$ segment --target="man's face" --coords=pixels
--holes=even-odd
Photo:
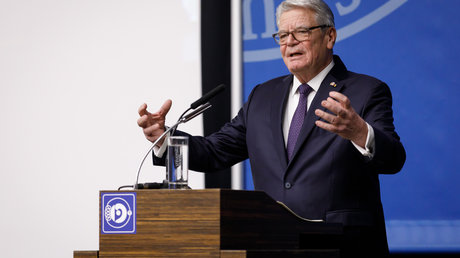
[[[285,64],[291,73],[297,76],[300,75],[302,78],[311,79],[329,64],[332,56],[332,49],[335,42],[335,28],[328,28],[326,32],[323,32],[322,29],[316,29],[312,30],[310,39],[300,42],[298,41],[290,34],[286,44],[280,46],[281,54]],[[307,28],[324,24],[317,24],[315,17],[315,13],[309,9],[301,8],[297,8],[285,12],[280,16],[279,27],[279,31],[291,32],[294,30],[302,27]]]

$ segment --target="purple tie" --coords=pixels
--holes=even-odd
[[[299,86],[298,90],[300,94],[299,101],[298,105],[292,119],[289,130],[287,147],[288,159],[291,160],[294,149],[303,124],[307,108],[307,100],[308,96],[312,89],[308,84],[303,84]]]

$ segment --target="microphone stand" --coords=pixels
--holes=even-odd
[[[179,124],[185,123],[189,121],[202,113],[208,109],[213,106],[208,102],[206,103],[201,105],[194,110],[188,114],[184,116],[184,114],[182,115],[174,125],[170,127],[155,141],[149,149],[145,156],[143,158],[138,169],[135,183],[133,187],[134,191],[138,189],[138,182],[141,169],[146,159],[155,146],[171,131],[176,129],[177,128]]]

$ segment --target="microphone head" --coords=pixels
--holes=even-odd
[[[226,86],[224,85],[226,84],[221,84],[219,85],[207,93],[199,99],[191,104],[190,107],[190,108],[195,109],[199,106],[207,102],[216,95],[224,90]]]

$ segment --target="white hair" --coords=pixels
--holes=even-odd
[[[335,26],[334,20],[334,16],[331,10],[327,4],[322,0],[285,0],[277,7],[276,14],[276,23],[279,28],[279,24],[280,16],[285,12],[297,8],[304,8],[312,10],[316,15],[315,19],[318,25],[327,25],[333,27]]]

